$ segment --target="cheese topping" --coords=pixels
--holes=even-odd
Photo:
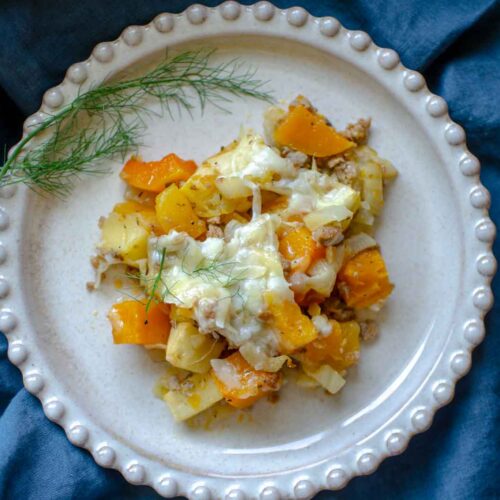
[[[231,345],[238,347],[249,341],[261,346],[270,354],[276,349],[276,334],[259,317],[265,311],[264,292],[271,292],[285,300],[293,300],[293,295],[285,278],[279,256],[277,239],[275,231],[280,219],[267,213],[244,225],[233,223],[230,238],[226,241],[222,238],[209,238],[200,242],[183,233],[172,231],[167,235],[151,238],[149,244],[150,261],[149,265],[151,276],[157,275],[163,253],[164,257],[160,280],[156,292],[164,302],[174,304],[183,308],[192,308],[201,333],[217,332],[227,338]]]
[[[223,399],[232,407],[245,408],[280,389],[285,369],[300,369],[304,378],[333,394],[339,391],[345,382],[341,374],[359,359],[360,320],[337,323],[333,319],[368,308],[379,307],[393,289],[381,254],[371,236],[374,220],[383,207],[383,182],[396,176],[395,168],[365,144],[370,120],[360,120],[338,133],[304,96],[299,96],[289,104],[288,111],[273,106],[266,113],[264,128],[267,141],[250,130],[243,130],[240,137],[198,166],[171,153],[159,161],[145,162],[137,158],[126,163],[120,175],[129,184],[125,202],[116,205],[100,225],[102,233],[95,265],[99,277],[112,264],[124,264],[135,269],[129,278],[139,280],[141,295],[115,304],[109,314],[115,343],[139,344],[164,349],[168,372],[154,391],[165,400],[177,421],[189,419]]]
[[[296,168],[290,160],[282,157],[259,136],[249,132],[241,137],[238,143],[206,161],[197,174],[217,173],[216,186],[224,197],[233,198],[253,195],[253,219],[246,225],[234,222],[227,225],[225,238],[208,238],[204,241],[198,241],[184,233],[173,231],[164,236],[149,238],[149,275],[153,277],[158,274],[161,255],[165,252],[160,281],[155,292],[164,302],[191,309],[202,333],[218,332],[227,339],[233,348],[249,343],[264,354],[272,355],[277,352],[277,334],[259,318],[267,309],[263,298],[264,292],[271,292],[283,300],[293,300],[293,294],[284,276],[279,254],[276,230],[282,220],[278,215],[261,214],[261,189],[289,196],[289,207],[282,215],[286,217],[299,213],[308,215],[303,218],[312,231],[321,224],[350,218],[359,206],[359,193],[328,175],[309,168]],[[330,292],[333,281],[329,279],[328,286]]]
[[[216,173],[218,177],[216,184],[223,195],[231,198],[231,192],[238,196],[254,196],[253,214],[257,216],[260,212],[255,205],[260,201],[256,187],[289,197],[289,204],[285,214],[289,216],[297,214],[305,214],[317,211],[323,211],[333,206],[340,206],[345,209],[333,219],[343,220],[351,217],[359,207],[360,200],[359,193],[347,185],[340,183],[333,177],[310,168],[296,168],[289,159],[281,157],[272,147],[266,145],[263,138],[248,131],[234,147],[215,156],[206,161],[200,171],[200,175],[205,170]]]

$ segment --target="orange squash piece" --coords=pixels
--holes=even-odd
[[[111,321],[114,344],[166,344],[169,336],[170,326],[169,307],[165,304],[161,304],[151,303],[148,311],[146,313],[146,304],[142,302],[134,300],[130,300],[114,304],[108,314],[108,319]]]
[[[340,323],[334,320],[330,321],[332,327],[332,332],[327,336],[321,336],[306,346],[304,357],[305,362],[315,368],[324,364],[328,364],[337,371],[342,371],[357,363],[359,358],[360,340],[360,326],[356,321],[352,321]]]
[[[280,388],[282,378],[280,373],[273,373],[257,370],[255,370],[243,357],[238,351],[223,360],[230,364],[230,377],[235,383],[230,386],[225,384],[217,375],[213,370],[212,373],[218,388],[227,402],[232,406],[240,409],[248,407],[252,405],[259,399]]]
[[[390,283],[388,274],[385,263],[379,250],[375,248],[365,250],[357,254],[345,264],[339,272],[337,278],[337,288],[341,297],[349,307],[360,308],[366,308],[384,299],[392,292],[394,285]]]
[[[124,166],[120,174],[121,178],[131,186],[135,188],[152,192],[159,193],[171,183],[187,180],[197,169],[195,162],[184,160],[172,153],[157,161],[145,162],[133,156]]]
[[[279,343],[281,352],[286,353],[291,353],[313,341],[318,337],[318,333],[309,317],[303,314],[298,304],[293,301],[282,301],[277,298],[271,293],[265,292],[264,296],[266,301],[269,313],[272,314],[271,323],[280,333]]]
[[[334,128],[327,124],[323,117],[311,111],[303,105],[300,105],[290,108],[288,113],[282,122],[278,124],[274,132],[274,139],[277,145],[281,146],[285,146],[315,157],[325,157],[341,153],[355,146],[355,144],[336,132]]]
[[[325,257],[326,252],[325,248],[313,239],[311,231],[304,226],[299,226],[283,232],[279,239],[279,251],[284,258],[290,261],[292,272],[304,272],[313,264],[318,260]]]
[[[186,232],[194,238],[197,238],[206,232],[206,223],[196,215],[190,201],[186,196],[175,184],[172,184],[159,194],[156,199],[156,214],[159,224],[166,234],[171,230],[175,230],[179,232]]]

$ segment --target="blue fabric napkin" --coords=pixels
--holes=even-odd
[[[379,45],[394,48],[400,53],[403,63],[424,73],[433,91],[445,97],[449,104],[452,117],[466,128],[470,149],[482,160],[482,178],[492,195],[492,218],[499,223],[500,167],[500,108],[498,98],[500,87],[500,7],[494,0],[321,0],[277,1],[280,8],[300,4],[316,16],[335,15],[347,28],[367,30]],[[438,412],[431,430],[414,438],[403,455],[386,460],[374,475],[354,479],[341,493],[322,492],[318,498],[361,499],[367,498],[416,499],[460,499],[499,498],[500,390],[499,364],[496,357],[500,350],[500,310],[498,304],[487,318],[487,337],[474,353],[472,372],[458,384],[454,401]],[[183,0],[138,2],[131,0],[0,0],[0,143],[12,144],[20,136],[23,117],[37,110],[43,91],[61,81],[69,64],[86,58],[97,41],[115,39],[126,25],[146,23],[161,11],[179,12],[191,3]],[[44,417],[39,402],[24,389],[19,371],[7,361],[5,337],[0,334],[0,498],[48,500],[75,498],[158,498],[151,488],[129,486],[118,472],[99,468],[88,453],[71,445],[60,428]],[[211,7],[220,2],[204,2]],[[498,291],[498,279],[493,286]]]

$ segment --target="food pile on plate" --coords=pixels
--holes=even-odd
[[[265,111],[264,137],[250,130],[198,166],[171,153],[160,160],[148,162],[133,156],[124,166],[120,175],[127,185],[125,197],[100,224],[101,238],[94,263],[98,274],[96,285],[110,265],[124,265],[135,287],[108,312],[115,344],[139,344],[162,351],[166,372],[160,383],[160,393],[176,420],[186,420],[218,403],[246,409],[264,397],[274,400],[286,376],[294,373],[300,385],[320,386],[333,395],[343,387],[348,369],[359,361],[361,340],[377,336],[376,314],[393,290],[382,255],[374,237],[374,223],[384,204],[384,185],[397,175],[395,168],[366,145],[370,121],[362,119],[339,132],[301,95],[285,109],[274,106]]]

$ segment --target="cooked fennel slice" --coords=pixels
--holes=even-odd
[[[176,421],[184,421],[205,410],[220,401],[223,397],[210,373],[204,374],[194,374],[190,376],[181,383],[179,388],[168,391],[164,396],[164,401],[166,402]]]

